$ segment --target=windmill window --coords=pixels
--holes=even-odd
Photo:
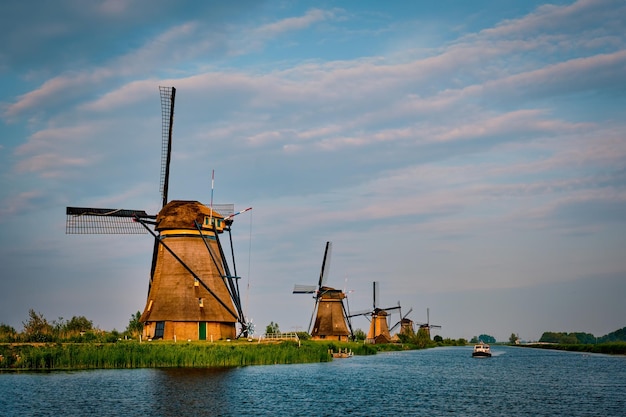
[[[159,321],[155,323],[155,328],[154,339],[162,339],[164,336],[164,328],[165,322],[163,321]]]
[[[222,219],[217,218],[207,217],[205,215],[204,221],[204,225],[206,226],[220,228],[222,227],[222,223],[223,223]]]
[[[199,308],[200,306],[201,308],[205,305],[203,305],[203,298],[199,298],[198,300],[199,304]]]

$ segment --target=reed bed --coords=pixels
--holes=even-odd
[[[194,343],[146,342],[142,343],[126,342],[103,344],[79,343],[75,344],[12,344],[0,345],[0,369],[19,370],[51,370],[96,369],[145,368],[170,367],[233,367],[255,365],[284,364],[326,362],[332,359],[325,344],[304,343],[300,345],[296,342],[285,341],[280,343],[262,344],[246,342]]]

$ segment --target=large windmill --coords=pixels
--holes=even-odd
[[[155,215],[149,215],[143,210],[67,207],[66,234],[125,234],[148,233],[154,238],[154,246],[147,300],[140,321],[144,324],[143,337],[148,339],[189,340],[225,339],[248,334],[248,326],[243,313],[234,256],[231,231],[234,216],[249,209],[234,214],[234,205],[206,206],[198,201],[168,200],[168,189],[172,144],[172,135],[176,89],[172,87],[160,87],[162,118],[162,160],[160,184],[162,199],[162,209]],[[225,232],[229,232],[231,269],[219,237]]]
[[[347,298],[345,291],[335,289],[325,285],[328,275],[332,246],[332,242],[327,242],[321,269],[320,275],[317,286],[296,284],[293,291],[294,294],[314,294],[315,304],[308,328],[313,340],[336,340],[340,341],[347,340],[352,336],[352,330],[346,309],[342,301]]]
[[[352,314],[348,317],[364,316],[368,316],[371,318],[370,327],[367,335],[366,342],[371,343],[388,343],[391,341],[391,337],[389,329],[388,319],[390,315],[390,311],[402,309],[399,302],[397,306],[386,308],[378,307],[377,302],[379,298],[379,283],[376,281],[373,282],[373,308],[370,310],[366,310]]]

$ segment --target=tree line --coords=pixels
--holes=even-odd
[[[84,316],[74,316],[70,319],[59,318],[50,322],[43,314],[30,309],[28,313],[28,319],[23,322],[23,331],[19,332],[14,328],[4,323],[0,323],[0,343],[38,343],[61,342],[114,342],[123,338],[137,338],[143,330],[143,324],[139,321],[140,315],[139,311],[131,315],[128,326],[122,333],[116,330],[105,331],[94,326],[93,322]]]
[[[496,339],[492,336],[487,334],[482,334],[478,336],[474,336],[469,342],[475,344],[481,342],[488,344],[494,344],[496,343]]]
[[[538,342],[548,343],[565,344],[592,344],[616,342],[626,342],[626,327],[624,327],[601,337],[597,337],[590,333],[578,332],[566,333],[568,332],[544,332]]]

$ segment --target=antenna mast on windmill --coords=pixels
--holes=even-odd
[[[346,291],[339,290],[326,286],[330,264],[330,257],[332,248],[332,244],[329,240],[326,244],[320,275],[317,286],[295,284],[293,294],[314,294],[315,303],[307,331],[310,333],[313,340],[348,340],[349,337],[353,337],[353,333],[350,321],[345,307],[342,300],[346,299]]]
[[[390,315],[389,311],[399,310],[401,307],[399,302],[397,306],[386,308],[379,308],[377,304],[379,297],[379,283],[376,281],[373,282],[373,309],[361,311],[350,315],[349,317],[364,316],[369,316],[371,319],[369,331],[365,342],[376,344],[377,343],[389,343],[391,340],[391,336],[389,331],[388,316]]]
[[[143,337],[149,339],[192,340],[225,339],[248,334],[247,324],[242,309],[232,241],[231,228],[235,214],[232,205],[222,205],[219,212],[210,209],[198,201],[174,200],[168,202],[168,194],[172,145],[172,136],[176,90],[174,87],[159,87],[161,98],[162,122],[162,158],[160,184],[162,207],[157,215],[149,215],[143,210],[67,207],[66,234],[115,234],[148,233],[154,238],[154,244],[147,300],[140,321],[144,324]],[[231,249],[232,272],[221,243],[220,235],[228,231]],[[236,324],[240,325],[240,332],[237,336]]]

